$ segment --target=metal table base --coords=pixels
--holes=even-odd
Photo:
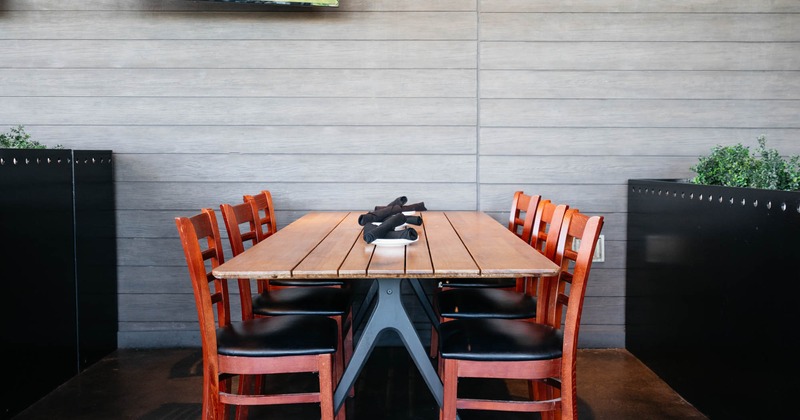
[[[443,400],[443,385],[425,349],[401,300],[401,283],[405,280],[409,281],[415,293],[425,308],[428,317],[435,321],[430,302],[424,294],[418,279],[383,278],[375,280],[362,306],[369,307],[371,298],[376,300],[374,308],[370,314],[360,338],[355,346],[353,354],[334,393],[334,406],[337,413],[345,400],[348,393],[372,352],[380,334],[388,330],[396,332],[401,339],[437,403],[441,407]],[[373,288],[377,289],[373,296]]]

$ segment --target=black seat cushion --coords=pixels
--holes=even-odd
[[[543,324],[518,320],[486,318],[482,319],[461,319],[444,322],[440,326],[439,351],[442,358],[483,361],[502,361],[545,360],[561,357],[562,351],[563,336],[562,331]]]
[[[516,288],[516,279],[510,278],[488,279],[465,278],[461,279],[457,278],[443,280],[439,284],[439,288]]]
[[[332,353],[336,351],[338,338],[336,321],[328,317],[316,315],[289,315],[280,317],[260,318],[232,323],[230,327],[217,328],[217,339],[218,353],[224,355],[254,357],[271,357],[295,355],[306,355]]]
[[[490,288],[460,288],[458,289],[445,290],[435,294],[434,305],[438,314],[445,318],[483,318],[487,317],[513,319],[536,318],[536,298],[523,293],[506,290]]]
[[[349,310],[352,293],[347,289],[324,287],[296,287],[269,291],[253,297],[253,314],[269,316],[296,314],[335,316],[346,314]]]

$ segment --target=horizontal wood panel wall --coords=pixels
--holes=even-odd
[[[504,223],[513,192],[519,189],[605,217],[606,262],[595,264],[583,314],[582,347],[624,347],[626,184],[628,178],[688,178],[690,166],[715,145],[741,142],[754,148],[757,135],[766,134],[769,145],[788,155],[800,153],[800,4],[795,0],[754,1],[580,0],[573,1],[485,0],[341,0],[339,8],[298,8],[183,0],[101,0],[83,3],[51,0],[4,0],[0,10],[0,129],[23,124],[38,142],[78,149],[112,149],[115,159],[119,270],[119,346],[124,347],[195,345],[198,341],[192,297],[173,218],[241,199],[242,194],[271,189],[281,227],[310,210],[364,210],[403,194],[436,210],[485,210]],[[420,333],[429,333],[421,318]]]

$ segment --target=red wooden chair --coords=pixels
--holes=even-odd
[[[183,248],[193,288],[198,315],[203,359],[203,401],[202,419],[228,419],[229,406],[317,403],[321,405],[321,419],[334,420],[333,393],[334,386],[333,359],[339,341],[337,324],[332,318],[315,315],[294,315],[278,317],[245,319],[241,321],[232,321],[227,281],[214,278],[210,271],[225,261],[216,218],[213,209],[203,209],[201,213],[190,217],[176,217],[175,221]],[[319,391],[266,395],[235,393],[231,392],[233,379],[248,376],[298,372],[318,372]]]
[[[530,244],[534,223],[534,218],[538,204],[541,198],[539,195],[528,195],[521,191],[516,191],[513,196],[511,209],[508,224],[508,229],[513,232],[525,242]],[[521,279],[493,279],[455,278],[444,280],[439,283],[439,289],[444,290],[459,288],[488,288],[511,289],[521,290],[522,286]]]
[[[594,251],[603,223],[603,216],[590,217],[570,209],[564,217],[556,251],[556,261],[561,267],[561,273],[554,278],[542,279],[546,292],[541,296],[535,322],[494,318],[469,318],[452,320],[440,324],[439,356],[443,361],[441,371],[444,387],[443,404],[439,419],[454,420],[458,409],[488,410],[542,413],[542,418],[576,419],[577,413],[576,358],[580,323],[585,293]],[[518,379],[531,381],[531,399],[527,401],[511,400],[474,399],[458,395],[458,380],[465,377],[474,378]],[[580,239],[580,246],[577,251],[573,251],[573,242]]]
[[[337,347],[340,351],[340,356],[336,360],[336,370],[337,378],[343,373],[345,364],[352,356],[352,294],[350,289],[327,287],[301,287],[267,288],[260,286],[267,281],[260,280],[259,293],[253,295],[249,279],[239,279],[239,289],[243,319],[262,317],[307,314],[328,316],[335,320],[340,330],[340,341]],[[253,200],[237,204],[221,203],[220,208],[227,231],[232,252],[234,257],[245,251],[246,246],[255,245],[258,241],[258,236],[255,230],[257,217],[256,205]]]
[[[266,190],[260,192],[252,195],[243,195],[243,202],[254,202],[256,209],[256,220],[251,223],[251,230],[254,230],[259,237],[258,240],[262,240],[277,232],[277,222],[275,217],[272,197],[270,191]],[[341,279],[319,279],[315,280],[303,279],[276,279],[272,280],[259,282],[259,293],[263,293],[268,288],[277,288],[307,286],[344,287],[349,286],[348,281]]]
[[[541,199],[540,195],[528,195],[521,191],[516,191],[513,196],[508,223],[508,229],[513,232],[525,242],[530,243],[533,234],[534,218]],[[494,289],[523,291],[525,286],[525,279],[516,279],[506,278],[494,279],[454,278],[440,281],[434,292],[433,301],[438,300],[438,294],[443,291],[463,289]],[[431,336],[430,357],[435,359],[437,350],[437,334],[436,327],[432,327]],[[469,294],[472,292],[464,292]]]
[[[274,212],[274,208],[271,193],[267,190],[263,190],[257,194],[251,195],[243,195],[243,202],[254,201],[257,211],[257,219],[251,229],[259,233],[259,241],[277,232],[277,223]]]
[[[535,320],[537,313],[537,304],[539,297],[543,292],[538,278],[525,278],[520,281],[525,283],[523,287],[516,290],[481,288],[467,288],[444,290],[433,295],[433,307],[441,323],[452,319],[469,318],[494,318]],[[555,255],[557,241],[568,206],[564,204],[556,205],[547,200],[540,200],[536,210],[528,212],[534,216],[527,223],[538,230],[529,233],[531,238],[536,237],[541,243],[531,244],[538,250],[546,249],[544,255],[553,260]],[[437,350],[436,346],[438,337],[434,329],[431,340],[431,357],[435,357]]]

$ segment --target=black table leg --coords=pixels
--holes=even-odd
[[[356,345],[352,356],[334,393],[334,406],[337,413],[344,402],[350,389],[364,366],[375,345],[380,334],[387,330],[393,330],[398,334],[440,408],[443,401],[443,385],[426,352],[409,316],[401,301],[401,283],[403,279],[395,278],[383,278],[374,282],[378,285],[376,295],[377,301],[374,309],[370,314],[361,337]]]
[[[439,332],[439,323],[438,318],[433,310],[432,305],[425,292],[421,285],[420,279],[416,278],[408,279],[411,286],[421,304],[421,306],[434,327]]]
[[[364,299],[361,303],[358,310],[354,315],[352,323],[354,332],[361,327],[362,324],[369,308],[372,304],[376,296],[378,289],[378,280],[372,279],[371,284],[366,295]]]

